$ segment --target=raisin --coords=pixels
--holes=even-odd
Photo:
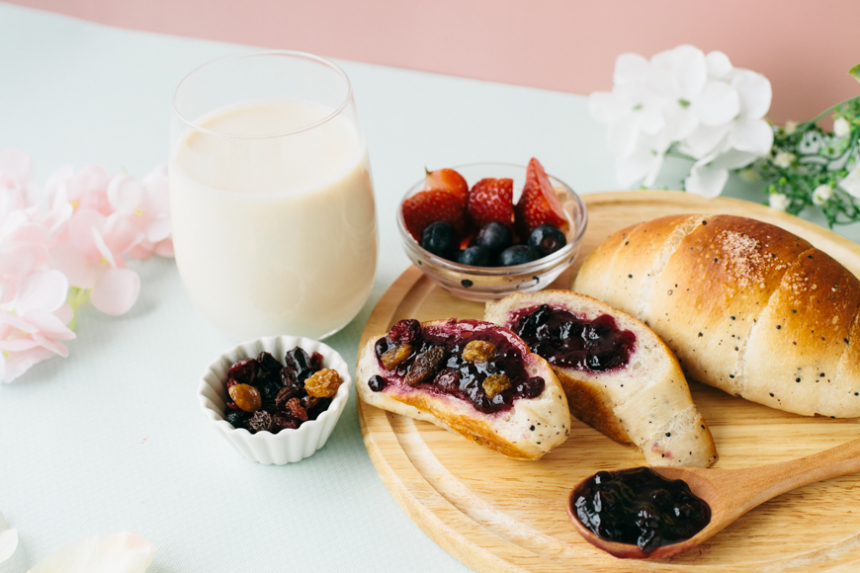
[[[243,427],[246,417],[245,413],[236,412],[232,412],[226,415],[226,421],[231,424],[234,428],[238,428]]]
[[[305,383],[305,389],[308,395],[320,398],[325,397],[331,397],[335,395],[341,383],[341,378],[337,371],[333,369],[322,369],[308,378]]]
[[[412,353],[412,347],[408,344],[403,344],[392,348],[385,352],[380,358],[381,363],[387,370],[391,370],[409,357]]]
[[[319,403],[321,399],[313,396],[305,396],[301,398],[301,405],[306,411],[312,409]]]
[[[303,382],[315,372],[311,367],[310,362],[310,358],[305,350],[299,347],[296,347],[286,353],[285,361],[287,366],[294,371],[299,382]]]
[[[306,409],[302,406],[299,398],[293,398],[288,400],[284,406],[284,409],[293,417],[302,421],[306,421],[308,419],[308,415]]]
[[[307,412],[309,420],[315,420],[322,413],[326,411],[332,400],[331,398],[319,398],[315,405],[311,407],[306,407]]]
[[[372,375],[368,381],[368,387],[374,392],[379,392],[383,390],[387,385],[387,381],[382,377],[378,375]]]
[[[229,389],[228,393],[238,407],[247,412],[254,412],[260,409],[262,405],[262,398],[259,390],[253,386],[246,384],[236,384]]]
[[[261,396],[263,403],[269,404],[274,402],[278,393],[282,387],[280,382],[276,379],[270,379],[262,383],[258,383],[256,386]]]
[[[421,339],[421,325],[416,319],[405,319],[398,322],[392,326],[388,333],[388,339],[397,344],[413,344]]]
[[[259,365],[256,359],[252,358],[238,361],[233,364],[228,371],[228,379],[232,379],[241,384],[253,384],[254,381],[257,375]]]
[[[511,382],[507,375],[502,373],[503,374],[493,374],[489,376],[483,381],[482,386],[487,397],[491,399],[503,392],[511,387]]]
[[[279,412],[272,416],[272,431],[276,433],[284,429],[297,429],[301,424],[301,420],[296,419],[285,413]]]
[[[432,380],[444,360],[446,352],[444,348],[440,346],[434,346],[417,356],[405,378],[406,385],[413,386]]]
[[[265,431],[271,431],[272,427],[272,415],[263,410],[258,410],[251,418],[248,422],[248,429],[253,433]]]
[[[302,392],[301,389],[296,386],[287,386],[280,389],[275,399],[275,403],[278,407],[282,407],[291,399],[299,397]]]
[[[310,366],[315,372],[323,368],[324,356],[318,352],[314,352],[311,356],[310,361]]]
[[[490,360],[496,353],[496,346],[490,342],[479,340],[473,340],[466,344],[462,352],[462,358],[466,361],[476,363],[484,363]]]
[[[287,367],[283,367],[280,371],[280,377],[282,386],[286,387],[295,386],[302,387],[298,382],[296,373],[291,368]]]
[[[264,351],[258,355],[257,360],[259,366],[258,369],[258,375],[266,376],[277,373],[283,366],[273,355]]]

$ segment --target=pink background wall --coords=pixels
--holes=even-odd
[[[649,56],[682,43],[691,43],[705,50],[722,49],[735,65],[764,73],[773,83],[774,97],[770,118],[777,122],[808,119],[834,103],[860,93],[860,85],[845,74],[850,67],[860,61],[860,0],[646,0],[118,0],[11,0],[16,4],[49,10],[115,26],[275,48],[296,49],[333,57],[584,94],[610,89],[615,56],[628,50]]]

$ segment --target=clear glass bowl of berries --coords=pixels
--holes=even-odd
[[[535,292],[547,287],[576,260],[587,224],[586,208],[580,197],[565,183],[547,174],[535,158],[527,166],[499,163],[474,163],[426,173],[426,177],[409,188],[398,210],[397,220],[405,251],[412,262],[437,285],[460,298],[476,301],[496,300],[514,292]]]
[[[347,402],[352,382],[347,364],[337,352],[321,342],[301,337],[281,336],[256,339],[238,345],[222,353],[207,368],[200,382],[198,396],[202,410],[216,430],[243,456],[258,463],[281,465],[302,460],[323,447],[331,434]]]

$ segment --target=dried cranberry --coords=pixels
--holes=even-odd
[[[368,385],[372,392],[379,392],[383,390],[387,385],[387,381],[382,377],[378,375],[372,375],[368,381]]]
[[[446,368],[439,372],[434,380],[434,384],[444,391],[451,391],[455,389],[459,386],[460,376],[456,371],[450,368]]]
[[[233,386],[234,386],[239,383],[234,379],[228,379],[226,386],[227,390],[228,390]]]
[[[231,401],[227,402],[226,406],[231,410],[240,411],[241,409],[235,402]]]
[[[248,429],[253,433],[265,431],[270,431],[272,428],[272,416],[264,410],[257,410],[248,422]]]
[[[241,384],[253,384],[254,381],[257,375],[259,365],[256,359],[252,358],[238,361],[233,364],[228,371],[228,379],[232,379]]]
[[[404,319],[394,324],[390,329],[388,333],[388,339],[396,344],[413,344],[421,339],[421,324],[415,319]]]
[[[293,398],[288,400],[284,406],[284,408],[291,416],[300,420],[305,421],[308,419],[308,414],[304,407],[302,407],[300,400],[297,398]]]
[[[314,352],[311,356],[310,361],[310,366],[315,372],[323,368],[324,356],[318,352]]]

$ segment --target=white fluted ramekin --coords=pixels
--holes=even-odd
[[[281,336],[262,338],[242,343],[222,353],[206,369],[199,384],[198,395],[201,408],[215,430],[225,438],[237,451],[250,460],[263,464],[282,465],[299,461],[312,455],[326,443],[347,403],[352,382],[347,364],[337,352],[321,342],[301,337]],[[342,383],[327,410],[321,413],[316,420],[308,420],[296,429],[285,429],[276,434],[264,431],[254,434],[243,428],[235,429],[223,416],[229,398],[226,387],[227,373],[231,365],[238,360],[257,357],[260,352],[265,351],[270,353],[283,364],[286,352],[298,346],[302,348],[310,355],[318,351],[324,358],[322,367],[335,369],[342,379]]]

